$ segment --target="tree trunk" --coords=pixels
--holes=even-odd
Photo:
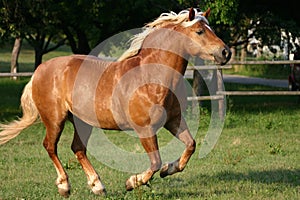
[[[241,61],[245,61],[246,59],[247,54],[246,49],[247,44],[243,44],[242,43],[240,52],[240,56],[239,60]],[[240,72],[244,66],[242,65],[235,65],[234,68],[234,72]]]
[[[90,53],[91,49],[89,45],[86,33],[78,28],[75,31],[75,33],[72,32],[70,28],[66,27],[63,27],[63,30],[66,36],[72,51],[75,54],[84,54],[86,55]]]
[[[36,48],[35,51],[35,70],[42,62],[43,52],[44,51],[38,48]]]
[[[236,57],[236,47],[231,47],[230,49],[232,53],[231,58],[230,62],[231,61],[235,61]]]
[[[17,73],[18,69],[18,59],[21,48],[22,41],[20,37],[16,37],[15,40],[11,56],[11,68],[10,72],[13,73]],[[11,78],[14,79],[12,80],[16,80],[18,78],[15,76]]]
[[[90,53],[91,51],[91,49],[89,45],[87,37],[85,33],[85,32],[80,29],[76,30],[76,31],[78,39],[78,52],[76,53],[82,54],[86,54],[86,55]]]
[[[243,44],[241,50],[241,54],[240,61],[245,61],[246,57],[246,48],[247,44]]]
[[[53,46],[49,46],[51,38],[53,37],[49,36],[46,42],[46,36],[41,36],[43,37],[38,37],[35,39],[28,40],[29,44],[34,48],[35,52],[35,70],[42,62],[43,55],[50,52],[55,50],[61,46],[65,44],[66,38],[64,38],[58,42]]]

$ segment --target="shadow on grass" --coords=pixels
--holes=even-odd
[[[256,183],[271,184],[275,183],[286,184],[292,186],[299,186],[300,184],[300,170],[298,169],[294,170],[282,169],[273,169],[275,170],[257,171],[250,171],[247,173],[242,173],[228,172],[222,172],[216,175],[215,177],[219,180],[226,181],[230,181],[234,180],[239,181],[250,181]]]
[[[220,199],[223,195],[225,200],[228,196],[226,195],[235,195],[236,191],[235,183],[239,184],[243,184],[246,182],[250,182],[251,185],[256,184],[267,184],[265,185],[279,184],[283,187],[300,187],[300,169],[293,170],[285,169],[273,169],[275,170],[255,171],[251,171],[244,173],[240,173],[232,171],[227,171],[221,172],[211,176],[204,173],[195,175],[190,179],[197,180],[195,182],[191,180],[187,180],[183,178],[175,178],[171,177],[163,180],[164,188],[160,188],[158,193],[155,195],[160,199],[169,199],[184,198],[186,197],[195,199],[200,198],[200,199],[210,197],[220,197]],[[239,194],[242,195],[249,194],[246,188],[243,194]],[[224,187],[224,183],[228,182],[228,186]],[[231,185],[232,182],[235,182],[234,185]]]

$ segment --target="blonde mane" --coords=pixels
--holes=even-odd
[[[200,21],[205,21],[208,25],[208,23],[207,19],[203,16],[203,12],[201,12],[196,9],[194,9],[195,13],[195,19],[191,21],[188,20],[189,16],[189,10],[184,10],[180,12],[177,15],[176,13],[171,11],[170,13],[163,13],[155,20],[154,21],[147,24],[143,27],[144,31],[140,33],[135,35],[131,40],[131,44],[128,50],[126,50],[123,54],[117,61],[121,61],[133,56],[137,55],[142,46],[144,39],[151,33],[158,28],[171,24],[177,25],[178,24],[182,25],[183,27],[187,27],[191,26],[197,22]]]

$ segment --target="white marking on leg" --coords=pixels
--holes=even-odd
[[[102,183],[99,177],[100,176],[89,176],[88,179],[88,184],[91,188],[94,194],[101,195],[101,194],[105,194],[106,192],[105,186]]]

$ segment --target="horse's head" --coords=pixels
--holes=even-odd
[[[178,14],[173,12],[169,13],[164,13],[158,18],[152,22],[148,23],[145,27],[146,28],[142,33],[135,35],[132,41],[131,46],[119,59],[119,62],[127,58],[137,55],[141,49],[149,49],[153,50],[155,49],[162,50],[166,52],[171,52],[184,58],[188,59],[187,55],[198,56],[206,60],[213,60],[223,65],[227,63],[231,57],[231,52],[228,46],[219,38],[216,35],[209,26],[206,18],[209,16],[210,10],[209,8],[206,12],[198,12],[192,8],[189,11],[187,10],[182,11]],[[146,54],[148,57],[149,51]]]
[[[218,38],[214,32],[209,26],[206,18],[210,15],[210,9],[200,14],[195,12],[195,11],[192,7],[189,12],[189,21],[183,23],[183,33],[187,35],[191,40],[183,44],[187,53],[194,56],[198,56],[203,59],[210,60],[214,60],[222,65],[226,64],[230,60],[231,56],[231,52],[228,46],[219,38]]]

